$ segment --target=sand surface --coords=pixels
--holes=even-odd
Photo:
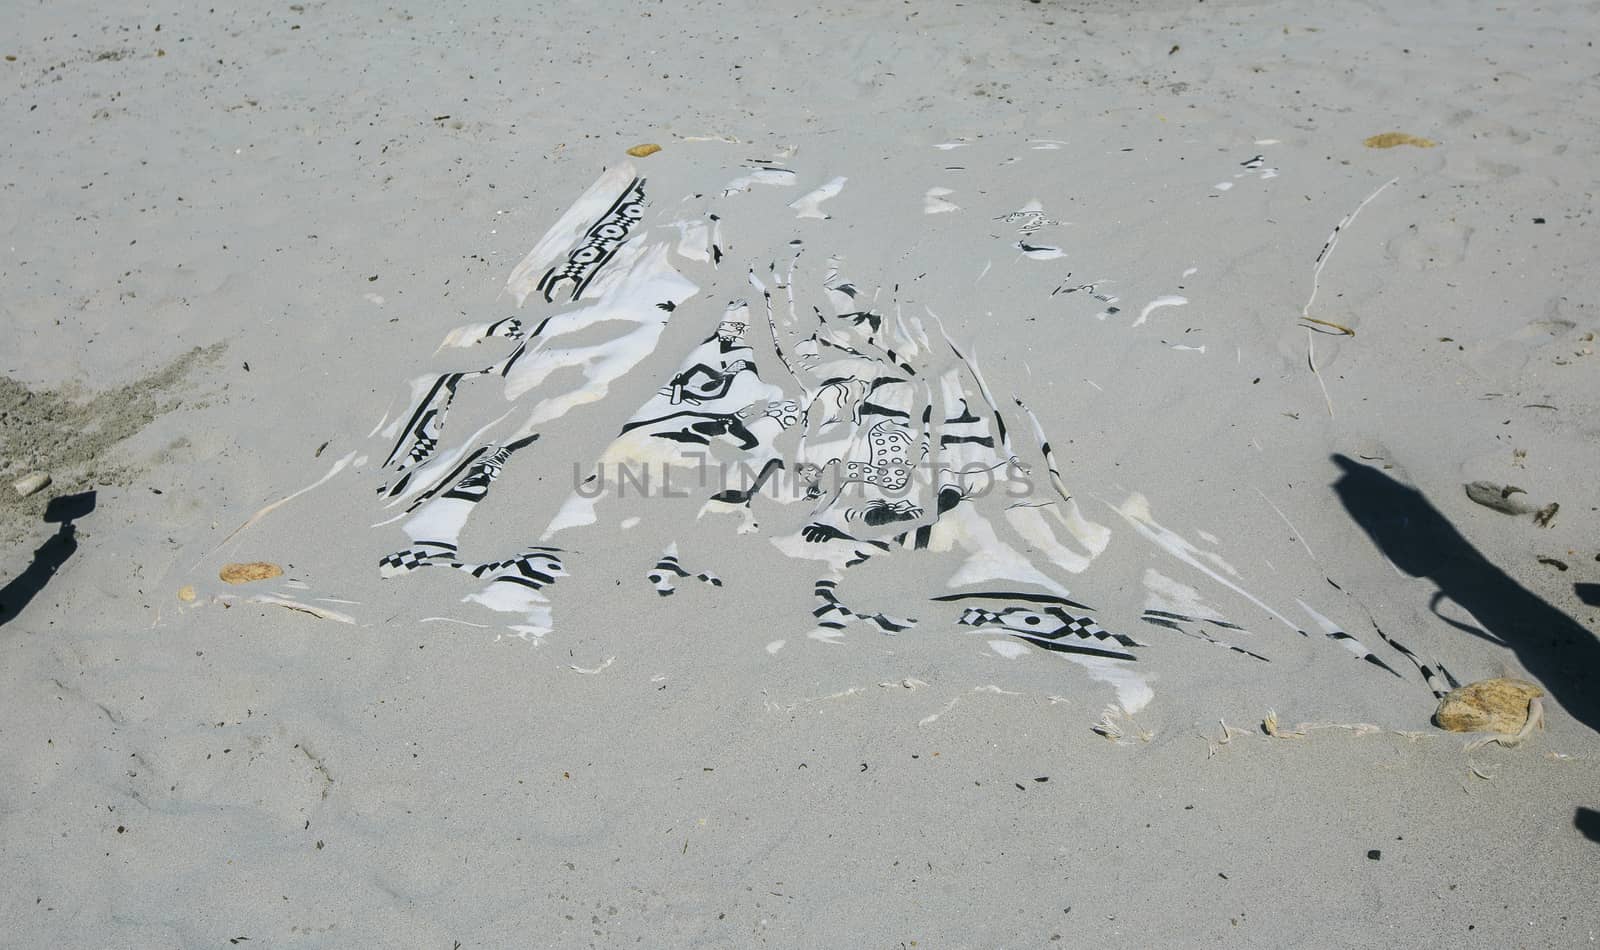
[[[0,945],[78,947],[905,946],[1581,946],[1600,935],[1599,479],[1600,399],[1593,156],[1600,150],[1593,4],[1052,3],[494,7],[15,5],[0,50],[0,587]],[[1064,511],[1019,398],[1037,414],[1072,500],[1109,543],[1014,548],[1136,645],[1136,662],[1054,652],[929,599],[995,558],[900,550],[841,572],[837,595],[862,614],[919,620],[890,633],[861,618],[817,636],[819,565],[774,544],[803,521],[804,503],[701,516],[703,496],[606,501],[595,524],[559,528],[577,483],[740,299],[758,350],[769,329],[756,279],[803,324],[838,300],[844,274],[862,311],[918,315],[927,342],[904,361],[929,378],[979,365],[1040,503]],[[517,317],[524,333],[574,305],[515,299],[514,269],[601,175],[627,162],[648,182],[645,214],[622,256],[656,245],[695,288],[643,343],[617,348],[585,329],[570,341],[638,361],[594,398],[542,404],[593,379],[570,365],[508,403],[497,379],[465,381],[439,448],[499,440],[543,412],[460,534],[463,557],[507,558],[554,529],[569,574],[549,588],[550,623],[464,601],[484,581],[441,567],[380,578],[379,559],[406,547],[389,456],[415,380],[505,359],[512,338],[442,349],[452,330]],[[1421,670],[1377,630],[1462,683],[1507,674],[1542,684],[1547,725],[1518,747],[1473,750],[1428,722],[1437,700]],[[1147,611],[1176,590],[1234,626],[1159,627]],[[720,264],[684,257],[675,221],[707,221],[718,210]],[[1505,515],[1469,500],[1464,483],[1520,487],[1530,512]],[[646,578],[671,543],[688,573],[664,599]],[[283,577],[230,586],[218,570],[249,560],[281,564]],[[53,485],[19,500],[9,482],[39,469]],[[970,506],[1003,527],[1013,511],[995,495]],[[733,183],[763,168],[792,170],[792,180]],[[763,380],[785,382],[770,347],[757,359]],[[1424,141],[1371,148],[1389,131]]]

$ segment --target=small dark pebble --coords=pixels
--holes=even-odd
[[[1218,871],[1218,877],[1224,880],[1229,880],[1228,876],[1224,873]]]
[[[1041,776],[1034,779],[1035,783],[1045,783],[1049,781],[1049,776]]]
[[[1546,219],[1542,217],[1536,217],[1532,219],[1533,223],[1542,225],[1546,223]]]
[[[1020,783],[1014,783],[1015,787],[1019,790],[1025,790],[1025,786]]]
[[[1372,849],[1367,852],[1367,858],[1370,860],[1377,861],[1381,859],[1381,850],[1377,849]]]
[[[376,282],[379,275],[375,274],[367,278],[369,282]]]
[[[117,834],[123,834],[126,830],[125,826],[119,825],[116,829]]]

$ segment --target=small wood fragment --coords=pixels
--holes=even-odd
[[[51,484],[51,477],[48,473],[36,472],[23,477],[12,484],[19,497],[24,498],[36,493]]]
[[[1469,498],[1476,503],[1510,515],[1519,515],[1531,513],[1535,510],[1533,505],[1524,500],[1512,497],[1517,494],[1526,494],[1525,490],[1515,486],[1503,486],[1485,481],[1474,481],[1463,486]]]
[[[629,148],[625,151],[629,156],[641,158],[646,157],[660,151],[662,147],[657,144],[651,143],[643,143]]]

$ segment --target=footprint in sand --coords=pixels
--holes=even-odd
[[[1473,140],[1485,143],[1517,145],[1525,145],[1533,139],[1530,134],[1506,123],[1484,118],[1471,110],[1460,110],[1447,119],[1445,125],[1460,134],[1464,134]]]
[[[1525,165],[1564,150],[1564,146],[1545,134],[1535,134],[1506,123],[1485,118],[1470,110],[1461,110],[1447,119],[1440,136],[1444,154],[1441,172],[1445,177],[1458,181],[1476,183],[1499,181],[1521,174]]]
[[[1390,259],[1401,266],[1416,270],[1428,270],[1451,267],[1460,264],[1464,259],[1474,229],[1454,222],[1434,222],[1409,227],[1405,234],[1388,242],[1387,253]]]
[[[1544,316],[1529,322],[1506,336],[1467,345],[1467,364],[1487,376],[1508,378],[1521,372],[1528,362],[1550,346],[1564,347],[1579,327],[1578,316],[1585,316],[1566,297],[1554,297],[1547,302]]]
[[[1480,153],[1461,151],[1454,151],[1446,154],[1441,171],[1444,176],[1457,181],[1471,183],[1480,183],[1502,180],[1521,173],[1521,166],[1513,163],[1493,160]]]

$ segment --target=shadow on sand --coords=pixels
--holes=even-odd
[[[1600,811],[1580,806],[1575,810],[1574,825],[1576,829],[1591,841],[1600,842]]]
[[[95,509],[96,492],[90,491],[53,498],[47,506],[44,519],[47,523],[61,523],[57,533],[36,549],[32,562],[23,572],[0,589],[0,626],[15,619],[23,609],[48,583],[57,571],[78,548],[74,520],[86,516]]]
[[[1600,669],[1600,643],[1589,630],[1529,591],[1484,557],[1421,493],[1398,482],[1377,469],[1336,454],[1332,458],[1344,473],[1332,487],[1353,518],[1394,564],[1409,575],[1431,579],[1440,589],[1428,605],[1441,620],[1458,629],[1513,649],[1521,663],[1572,717],[1600,733],[1600,695],[1596,691],[1596,674]],[[1464,624],[1439,614],[1439,602],[1446,597],[1465,608],[1485,629]]]

